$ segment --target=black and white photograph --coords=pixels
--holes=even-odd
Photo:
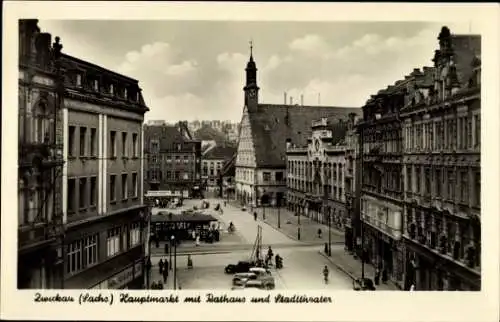
[[[51,17],[37,14],[18,17],[16,27],[8,31],[16,49],[17,109],[9,105],[12,134],[4,131],[2,142],[18,149],[3,150],[3,158],[15,159],[1,170],[16,178],[2,186],[3,219],[9,212],[9,243],[2,227],[3,248],[14,247],[9,278],[18,291],[61,291],[102,292],[152,292],[157,295],[204,291],[223,292],[227,297],[251,294],[290,297],[310,291],[338,300],[334,294],[398,294],[402,297],[451,292],[481,295],[498,274],[486,281],[483,269],[490,258],[498,264],[498,252],[486,252],[484,234],[497,234],[497,228],[486,231],[484,211],[485,180],[496,187],[498,171],[485,166],[482,146],[497,155],[498,142],[484,133],[485,126],[497,132],[481,105],[488,77],[482,76],[485,46],[484,28],[477,16],[450,19],[301,21],[278,19],[206,19],[143,18]],[[488,109],[498,100],[487,99]]]

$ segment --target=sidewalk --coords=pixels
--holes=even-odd
[[[353,255],[349,254],[344,251],[333,251],[330,257],[322,251],[319,251],[319,253],[331,262],[337,269],[341,271],[347,275],[354,280],[362,277],[362,265],[360,260],[354,259]],[[401,289],[389,280],[386,284],[381,282],[380,284],[375,286],[377,290],[386,291],[396,291]],[[372,264],[365,263],[365,277],[373,280],[375,274],[375,270]]]
[[[298,222],[299,218],[294,213],[283,207],[279,209],[280,214],[281,228],[278,228],[278,208],[265,207],[265,220],[263,220],[263,215],[264,209],[261,207],[256,209],[258,215],[258,219],[261,220],[294,240],[298,240]],[[328,226],[314,221],[308,217],[302,215],[300,218],[300,241],[305,242],[328,242]],[[331,234],[332,244],[344,244],[344,233],[334,228],[331,228]],[[318,238],[318,229],[321,229],[322,233],[322,238]]]
[[[152,282],[157,282],[161,281],[163,284],[163,288],[169,290],[173,290],[174,288],[174,279],[173,275],[174,275],[173,267],[172,265],[172,270],[169,271],[169,274],[166,283],[163,283],[163,276],[160,274],[159,269],[158,263],[161,258],[163,259],[167,259],[168,261],[168,256],[151,256],[152,268],[151,267],[150,278],[150,286],[154,283]],[[178,280],[179,280],[177,277],[177,281],[176,286],[178,290],[180,285],[179,286]],[[177,262],[178,268],[179,266],[179,262]],[[170,264],[173,265],[173,263]]]

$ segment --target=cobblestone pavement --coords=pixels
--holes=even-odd
[[[349,277],[342,272],[335,269],[331,263],[321,255],[318,252],[314,246],[304,247],[282,249],[275,249],[275,252],[280,254],[284,259],[284,265],[283,269],[277,270],[273,268],[271,270],[274,277],[277,290],[352,290],[352,283]],[[238,251],[224,254],[196,255],[192,257],[194,266],[193,269],[187,269],[185,261],[187,257],[181,257],[178,263],[178,279],[180,284],[184,290],[191,289],[230,289],[231,285],[231,275],[224,274],[224,267],[228,264],[247,259],[250,253],[243,251]],[[322,270],[325,265],[331,266],[329,283],[325,284],[323,280]]]

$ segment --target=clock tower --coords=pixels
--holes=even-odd
[[[246,86],[244,87],[245,97],[245,104],[248,110],[252,110],[257,108],[258,102],[258,94],[259,88],[257,85],[257,70],[256,65],[253,58],[253,44],[254,43],[250,42],[250,58],[245,69],[246,73]]]

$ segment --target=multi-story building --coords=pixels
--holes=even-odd
[[[317,120],[323,117],[344,118],[350,113],[360,109],[338,107],[293,105],[292,98],[289,105],[286,104],[286,95],[284,105],[260,104],[258,100],[257,69],[252,53],[246,68],[246,84],[244,88],[245,98],[238,143],[235,175],[237,199],[242,203],[257,206],[268,204],[280,206],[286,203],[286,142],[292,142],[298,146],[304,146],[311,135],[311,125],[313,120]]]
[[[201,173],[201,141],[193,140],[187,126],[187,122],[180,122],[175,126],[164,125],[160,126],[144,125],[145,147],[145,154],[147,165],[145,169],[145,181],[147,192],[147,196],[154,197],[169,198],[173,197],[180,198],[187,198],[200,197],[202,188]]]
[[[232,147],[220,146],[215,146],[215,147],[206,151],[202,156],[202,181],[206,184],[207,190],[215,191],[218,190],[220,184],[218,184],[222,170],[225,164],[230,161],[232,157],[236,152],[236,148]]]
[[[60,218],[59,241],[55,254],[46,257],[45,261],[52,261],[55,255],[62,266],[56,270],[59,275],[53,278],[58,283],[48,282],[39,286],[73,289],[96,288],[143,288],[143,277],[145,244],[142,232],[147,215],[142,196],[142,134],[141,127],[146,109],[137,81],[74,57],[60,53],[61,47],[57,37],[52,53],[47,49],[50,42],[50,34],[37,35],[36,20],[22,22],[21,35],[28,38],[22,41],[22,55],[32,52],[43,63],[53,54],[58,57],[58,67],[65,76],[60,79],[56,99],[48,93],[52,83],[44,77],[26,78],[46,84],[41,92],[33,91],[23,105],[31,105],[31,100],[35,98],[35,104],[46,108],[45,113],[30,121],[28,114],[24,115],[21,143],[28,137],[37,149],[48,155],[41,163],[44,167],[63,163],[58,179],[48,176],[42,184],[37,184],[39,192],[35,197],[36,201],[28,200],[27,208],[23,207],[20,212],[29,221],[36,222],[38,218],[45,218],[49,223],[52,217]],[[45,185],[55,184],[52,191],[58,193],[55,197],[44,189]],[[36,146],[40,138],[49,147],[48,151]],[[54,115],[55,111],[60,111],[60,121]],[[36,48],[30,47],[35,36]],[[33,110],[31,106],[20,114]],[[37,217],[33,219],[33,212],[37,212]],[[60,176],[61,188],[57,184]],[[45,229],[52,226],[47,222]],[[24,203],[24,196],[20,200]]]
[[[401,114],[404,132],[404,199],[405,229],[403,235],[406,247],[406,288],[413,284],[417,290],[481,290],[481,222],[480,218],[481,200],[481,130],[481,62],[480,57],[481,41],[480,36],[453,35],[447,27],[443,27],[439,35],[439,49],[435,51],[433,69],[428,68],[418,75],[416,83],[408,92],[406,102]]]
[[[356,124],[359,120],[359,115],[352,113],[349,116],[348,126],[346,134],[344,147],[345,151],[344,182],[345,200],[346,205],[347,219],[345,227],[345,243],[348,251],[354,251],[358,242],[358,237],[360,237],[360,219],[359,221],[360,207],[361,177],[359,174],[361,170],[360,168],[361,164],[360,159],[359,138],[356,129]]]
[[[289,210],[308,217],[320,223],[327,224],[342,231],[346,231],[346,246],[352,243],[352,236],[346,227],[351,227],[351,220],[346,205],[345,178],[346,160],[346,133],[348,135],[349,121],[322,118],[312,122],[312,134],[306,145],[301,147],[296,146],[289,142],[287,149],[287,187],[288,193],[287,198]]]
[[[403,243],[401,239],[402,229],[403,195],[402,172],[402,135],[399,109],[404,105],[404,95],[408,80],[404,82],[398,82],[394,85],[380,91],[369,99],[363,109],[363,121],[357,125],[360,132],[360,143],[362,151],[361,161],[362,165],[362,182],[360,204],[361,202],[362,238],[363,259],[381,268],[395,283],[402,283],[403,277],[403,256],[404,252]]]
[[[39,289],[63,287],[64,271],[62,250],[63,240],[63,222],[61,197],[62,189],[63,149],[61,100],[62,96],[60,65],[61,46],[58,37],[51,48],[51,34],[41,33],[36,20],[19,20],[19,124],[18,143],[19,147],[18,164],[18,269],[17,282],[18,288],[34,288]]]
[[[142,150],[142,126],[144,115],[148,110],[142,96],[138,81],[68,55],[63,54],[62,59],[65,72],[65,96],[63,113],[64,135],[65,140],[64,153],[65,165],[63,171],[63,211],[66,227],[66,263],[65,288],[141,288],[143,284],[144,239],[142,235],[143,221],[146,217],[147,210],[143,202],[142,181],[143,165]]]

